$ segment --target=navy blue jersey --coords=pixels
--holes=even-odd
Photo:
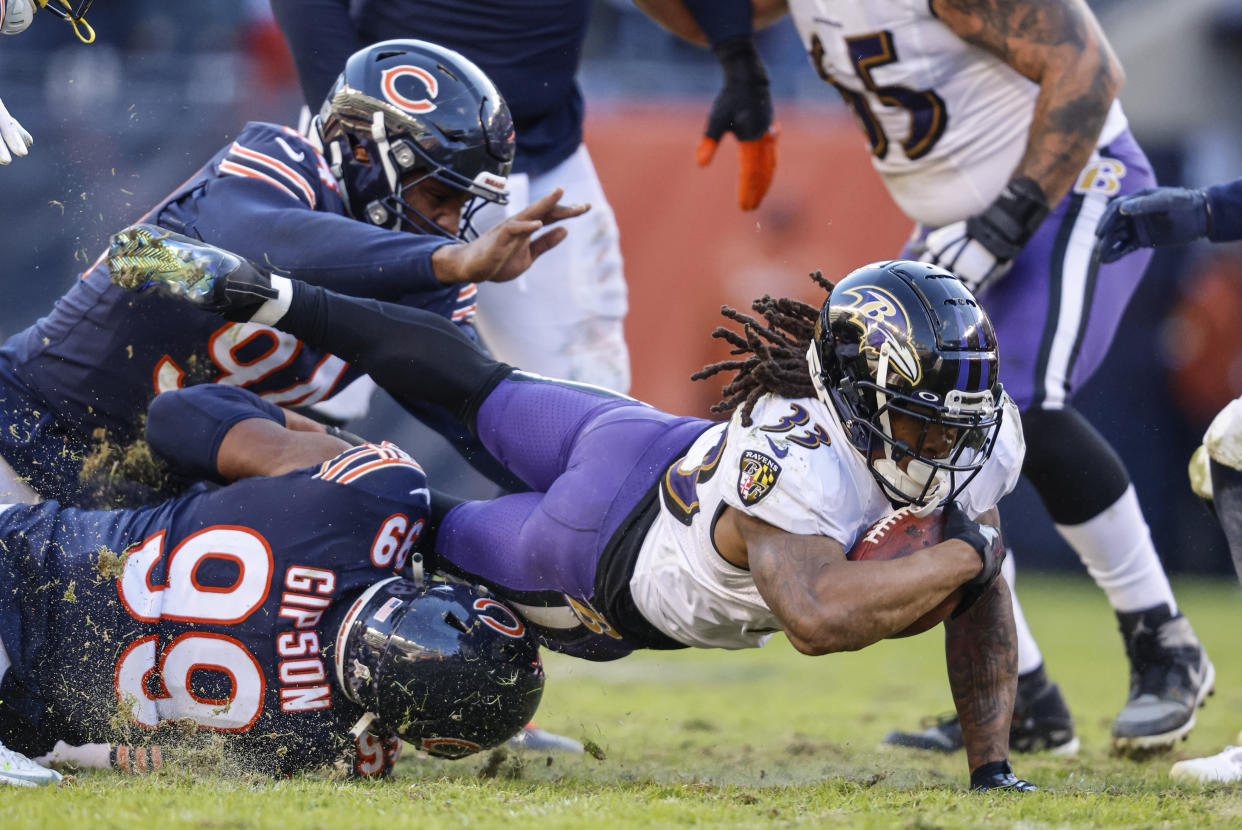
[[[152,508],[89,512],[52,503],[10,506],[0,517],[0,636],[13,664],[0,685],[0,742],[34,756],[51,748],[55,741],[170,744],[176,734],[214,732],[225,736],[227,757],[250,768],[282,773],[330,762],[354,741],[347,734],[364,712],[343,697],[336,680],[331,647],[348,607],[364,588],[402,568],[428,514],[429,496],[422,468],[396,447],[387,444],[357,446],[318,466],[279,476],[247,479],[221,488],[205,486]]]
[[[273,0],[272,7],[292,49],[308,105],[316,113],[351,53],[365,45],[394,38],[415,38],[440,44],[463,54],[491,78],[505,98],[514,119],[517,147],[514,171],[536,175],[552,168],[570,156],[582,141],[583,97],[575,77],[589,18],[590,0],[353,0]]]
[[[282,406],[310,405],[334,394],[360,374],[344,362],[267,326],[231,323],[181,303],[127,292],[111,284],[103,258],[33,326],[11,337],[0,350],[0,453],[46,497],[82,504],[76,478],[93,433],[102,427],[113,442],[124,445],[139,434],[144,411],[155,393],[195,383],[212,382],[243,386]],[[430,255],[447,240],[386,229],[346,217],[337,186],[321,154],[293,130],[271,124],[249,123],[237,138],[146,217],[146,221],[210,242],[269,266],[296,271],[300,278],[344,293],[417,305],[466,325],[473,316],[476,286],[443,286],[431,273]]]
[[[1209,237],[1212,241],[1221,242],[1242,239],[1242,178],[1230,182],[1219,184],[1208,188],[1206,192],[1210,207],[1211,225]]]

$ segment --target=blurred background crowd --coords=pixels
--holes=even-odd
[[[758,212],[743,214],[736,209],[734,158],[723,153],[709,170],[696,169],[692,158],[721,72],[714,57],[667,34],[626,0],[596,0],[579,78],[587,100],[586,141],[621,227],[631,309],[626,329],[632,352],[635,396],[674,411],[703,415],[718,396],[715,384],[688,382],[689,373],[723,353],[709,336],[723,302],[740,308],[764,293],[823,299],[805,275],[819,268],[830,278],[897,253],[909,229],[871,169],[864,144],[839,98],[813,71],[788,19],[762,32],[757,39],[770,74],[782,136],[775,184]],[[0,332],[7,335],[35,321],[102,251],[111,233],[134,221],[231,139],[249,119],[296,125],[301,102],[293,67],[265,0],[99,0],[89,18],[99,37],[86,47],[56,18],[41,14],[23,36],[0,39],[0,98],[36,140],[29,157],[0,170],[0,258],[4,263]],[[1242,392],[1242,247],[1193,247],[1158,251],[1104,367],[1078,397],[1080,408],[1124,456],[1169,571],[1229,572],[1229,559],[1215,522],[1187,486],[1185,464],[1213,413]],[[1242,101],[1234,90],[1242,75],[1242,0],[1180,0],[1175,6],[1162,0],[1093,0],[1092,5],[1128,73],[1121,101],[1163,184],[1204,185],[1242,175]],[[1079,568],[1078,560],[1043,519],[1035,493],[1024,483],[1006,502],[1006,530],[1024,567]],[[357,432],[392,439],[424,458],[445,453],[437,440],[410,429],[391,404],[380,404]],[[462,495],[485,495],[486,486],[462,471],[449,484]]]

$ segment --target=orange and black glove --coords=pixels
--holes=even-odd
[[[725,83],[715,100],[709,115],[706,130],[697,150],[696,159],[699,166],[707,166],[713,158],[720,139],[725,132],[732,132],[738,140],[740,165],[738,188],[739,207],[746,212],[757,208],[771,184],[776,164],[776,142],[780,127],[772,122],[773,115],[768,76],[749,33],[729,38],[711,47],[724,69]]]

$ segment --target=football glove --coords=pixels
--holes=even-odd
[[[1008,761],[984,763],[972,772],[970,785],[971,791],[980,792],[994,790],[1003,790],[1023,792],[1031,792],[1038,791],[1038,787],[1025,780],[1017,778],[1013,773]]]
[[[725,81],[712,106],[704,135],[697,149],[696,160],[700,167],[706,167],[713,159],[720,139],[725,132],[732,132],[739,141],[739,162],[738,201],[740,209],[747,211],[757,208],[771,184],[776,163],[776,143],[780,127],[772,123],[773,113],[767,74],[755,48],[752,35],[746,34],[727,39],[712,47],[724,70]]]
[[[1208,235],[1211,229],[1211,216],[1205,191],[1201,190],[1167,187],[1141,189],[1132,195],[1112,200],[1096,228],[1097,241],[1096,245],[1102,264],[1112,262],[1140,248],[1184,244]]]
[[[0,146],[0,164],[9,164],[14,156],[23,157],[29,153],[27,149],[33,142],[31,135],[24,129],[16,119],[11,116],[0,100]]]
[[[982,213],[965,220],[949,224],[930,233],[924,242],[921,259],[951,271],[974,293],[978,294],[993,284],[1007,273],[1011,264],[1049,213],[1047,202],[1040,186],[1030,178],[1020,176],[1010,181],[994,202]]]
[[[999,574],[1006,554],[998,529],[972,521],[955,501],[948,501],[943,510],[944,522],[943,539],[958,539],[972,546],[981,558],[982,567],[978,574],[962,586],[962,599],[952,613],[954,619],[969,609],[990,586]]]

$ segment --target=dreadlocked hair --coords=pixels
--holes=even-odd
[[[759,398],[769,393],[788,398],[815,397],[815,392],[806,358],[821,308],[790,298],[774,298],[766,295],[752,303],[752,309],[763,321],[725,305],[721,307],[722,316],[741,324],[741,333],[722,326],[712,331],[712,337],[722,339],[734,347],[729,354],[739,357],[710,364],[691,375],[691,380],[703,380],[725,371],[735,371],[733,377],[721,390],[722,400],[710,407],[712,412],[730,413],[741,404],[741,424],[747,427],[752,425],[751,413]],[[809,274],[811,280],[830,294],[834,285],[818,271]]]

